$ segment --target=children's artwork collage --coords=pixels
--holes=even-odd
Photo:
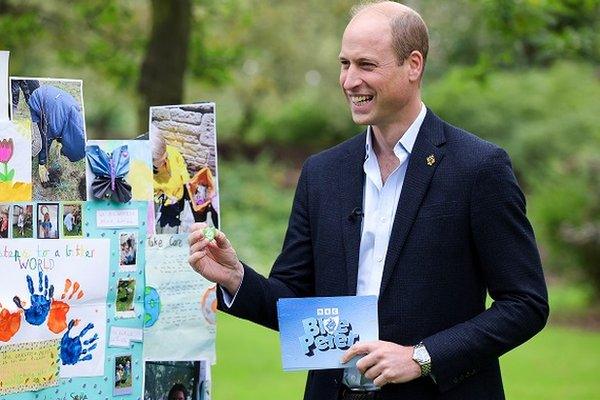
[[[0,400],[42,400],[85,399],[162,400],[175,388],[184,388],[192,400],[210,399],[210,370],[215,360],[216,310],[216,287],[189,267],[187,232],[193,222],[204,222],[213,227],[219,227],[219,200],[214,102],[150,107],[148,134],[131,140],[87,140],[82,80],[9,76],[9,52],[0,51],[0,276]]]

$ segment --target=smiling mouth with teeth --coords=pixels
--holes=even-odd
[[[363,105],[367,103],[373,99],[373,96],[351,96],[351,100],[353,104],[358,105]]]

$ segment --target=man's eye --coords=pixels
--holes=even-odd
[[[341,67],[345,69],[347,69],[349,67],[350,63],[347,61],[340,61]]]

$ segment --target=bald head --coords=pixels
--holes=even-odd
[[[419,14],[411,8],[402,4],[391,1],[378,1],[352,7],[350,14],[351,18],[349,25],[358,20],[364,18],[383,17],[389,21],[392,39],[392,46],[396,54],[399,64],[403,63],[413,51],[419,51],[425,61],[428,53],[429,45],[429,37],[427,27],[425,23]]]

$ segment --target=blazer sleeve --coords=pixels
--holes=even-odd
[[[230,308],[225,304],[221,290],[217,291],[219,309],[235,316],[249,320],[275,330],[278,330],[276,303],[279,298],[305,297],[314,295],[314,264],[308,200],[310,174],[310,157],[303,166],[296,190],[291,213],[281,253],[275,262],[268,278],[264,277],[245,264],[243,281]]]
[[[490,296],[493,300],[491,307],[473,318],[424,339],[423,343],[430,353],[432,361],[432,373],[442,391],[449,389],[495,360],[503,354],[528,340],[543,328],[547,320],[549,310],[546,286],[532,228],[526,216],[525,199],[513,174],[509,157],[503,150],[496,148],[477,173],[471,192],[471,232],[478,261]]]

